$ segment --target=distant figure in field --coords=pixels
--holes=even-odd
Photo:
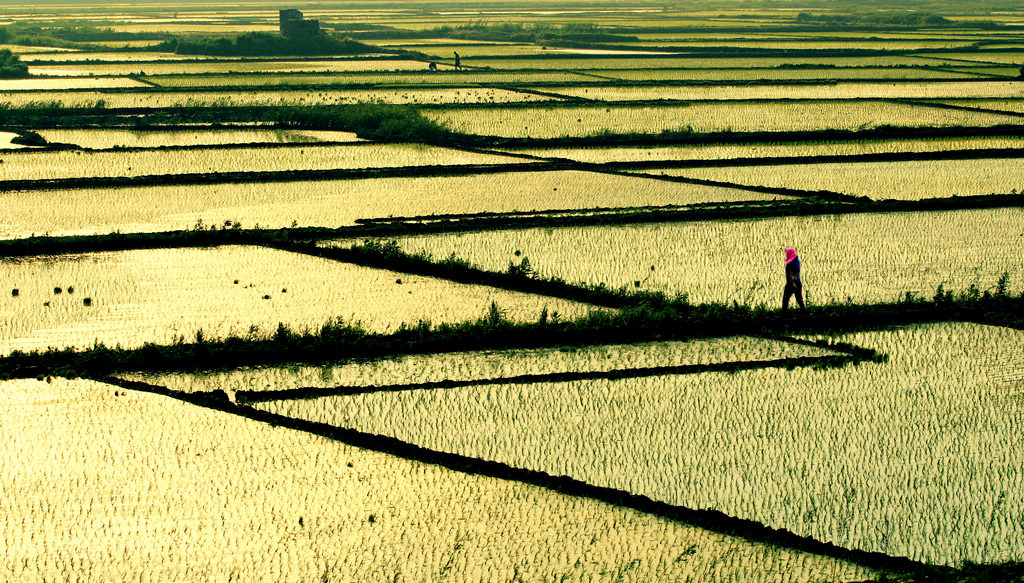
[[[432,71],[437,71],[437,64],[434,62],[430,62],[428,66],[429,70]]]
[[[454,68],[457,70],[461,69],[461,62],[459,54],[457,52],[453,51],[454,55]]]
[[[795,295],[797,303],[803,312],[805,307],[802,290],[801,273],[801,265],[800,260],[794,248],[785,248],[786,260],[785,258],[786,285],[784,291],[782,307],[783,311],[787,310],[791,296]]]

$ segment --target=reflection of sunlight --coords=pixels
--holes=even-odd
[[[11,143],[12,139],[18,136],[18,134],[9,132],[0,132],[0,149],[20,149],[26,147],[20,145]],[[0,222],[0,233],[2,233],[3,226]]]
[[[68,69],[54,69],[33,67],[29,67],[29,74],[33,75],[54,76],[83,77],[89,75],[89,71]]]
[[[577,54],[596,55],[655,55],[678,54],[683,53],[677,53],[661,51],[616,50],[608,49],[548,49],[552,52],[557,52]]]

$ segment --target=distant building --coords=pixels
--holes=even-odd
[[[317,36],[321,34],[319,22],[317,19],[305,19],[300,11],[296,9],[283,9],[279,11],[280,17],[280,32],[282,36],[289,37],[304,37]]]

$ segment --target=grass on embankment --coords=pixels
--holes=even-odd
[[[453,324],[420,323],[402,326],[391,334],[373,334],[342,320],[324,323],[319,329],[296,331],[281,324],[273,334],[212,339],[199,332],[194,339],[181,338],[169,345],[148,344],[136,349],[120,349],[98,345],[84,351],[64,350],[12,354],[0,361],[0,376],[10,378],[54,375],[100,377],[123,371],[201,370],[284,363],[327,363],[400,354],[531,347],[589,345],[703,337],[826,333],[937,321],[973,321],[1024,327],[1024,296],[1009,295],[1007,276],[995,285],[995,292],[980,292],[975,286],[959,294],[940,288],[930,300],[908,294],[900,301],[876,304],[829,304],[809,307],[805,315],[736,304],[689,304],[684,296],[669,297],[661,293],[603,286],[574,285],[557,279],[540,279],[523,266],[511,264],[504,274],[476,269],[452,257],[438,263],[426,256],[405,254],[395,243],[368,242],[349,249],[323,249],[307,244],[272,245],[278,248],[380,268],[573,300],[617,309],[597,310],[582,318],[567,321],[545,311],[536,322],[511,323],[496,304],[476,321]],[[885,358],[874,351],[834,346],[860,358]]]

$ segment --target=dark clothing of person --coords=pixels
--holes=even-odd
[[[784,290],[782,310],[784,311],[788,309],[788,305],[791,297],[795,296],[797,304],[798,304],[801,310],[805,310],[805,305],[802,292],[802,284],[796,279],[795,281],[786,285]]]
[[[800,284],[800,274],[801,268],[800,264],[800,260],[798,257],[793,259],[791,262],[786,264],[786,268],[787,282],[791,279],[795,279]]]
[[[786,264],[786,273],[787,281],[784,291],[782,309],[784,310],[788,309],[790,298],[795,295],[797,303],[803,311],[805,307],[802,290],[802,283],[800,275],[800,262],[799,258],[794,258],[791,262]]]

